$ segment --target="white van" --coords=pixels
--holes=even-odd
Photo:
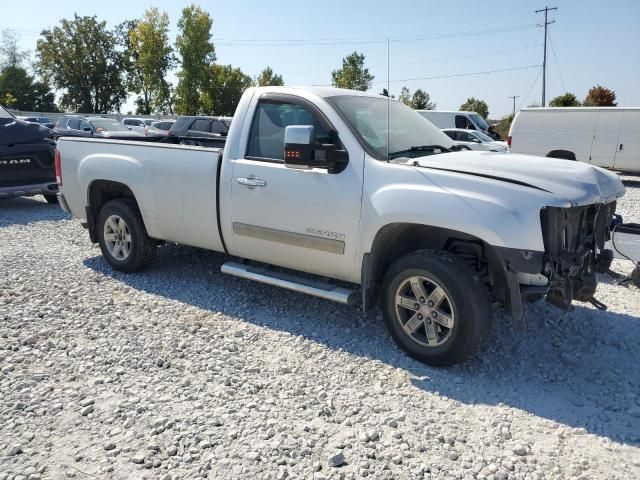
[[[516,115],[511,126],[508,141],[512,152],[575,160],[614,170],[640,172],[640,108],[600,107],[565,107],[561,108],[532,108],[520,110]]]
[[[440,129],[452,129],[450,128],[473,130],[478,130],[488,135],[495,140],[503,140],[500,136],[487,122],[482,116],[475,112],[467,111],[451,111],[429,110],[415,110],[421,115],[433,124]]]

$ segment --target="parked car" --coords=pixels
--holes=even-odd
[[[566,108],[530,108],[520,110],[513,120],[509,134],[509,143],[513,152],[579,161],[602,167],[623,171],[640,172],[640,108],[604,107],[568,107]]]
[[[502,141],[502,139],[497,131],[491,126],[487,122],[482,116],[475,112],[465,111],[450,111],[428,110],[417,110],[417,112],[436,126],[441,129],[447,129],[454,128],[458,129],[477,130],[482,132],[489,136],[494,140],[498,141]]]
[[[507,142],[497,141],[477,130],[453,129],[443,129],[442,131],[450,138],[459,145],[464,146],[471,150],[478,150],[498,152],[502,152],[507,150]]]
[[[145,130],[154,123],[157,119],[149,118],[126,118],[122,120],[123,124],[135,131],[142,134],[146,135]]]
[[[60,118],[56,124],[54,130],[55,137],[69,136],[90,137],[94,136],[123,139],[128,138],[143,137],[144,134],[135,131],[114,119],[101,117],[87,117],[76,115],[67,115]]]
[[[174,120],[165,120],[161,121],[155,121],[149,126],[145,128],[145,135],[150,136],[156,136],[165,137],[169,135],[169,131],[175,122]]]
[[[0,199],[4,199],[19,196],[30,196],[42,194],[49,203],[57,202],[58,187],[55,176],[54,161],[55,144],[51,138],[51,130],[37,123],[28,122],[17,119],[0,105]]]
[[[40,124],[48,128],[53,129],[55,125],[55,124],[50,118],[46,117],[37,117],[33,116],[35,117],[18,117],[18,119],[31,123],[35,123]]]
[[[260,87],[247,89],[240,101],[223,150],[129,141],[113,143],[98,139],[62,138],[58,145],[61,207],[80,219],[112,268],[126,272],[140,269],[150,261],[162,240],[228,253],[247,262],[225,262],[223,273],[291,289],[349,305],[360,299],[365,312],[381,303],[389,333],[409,355],[436,366],[460,362],[476,352],[489,336],[492,302],[501,303],[521,329],[524,303],[544,298],[566,312],[573,300],[593,301],[598,276],[609,268],[613,255],[603,247],[610,235],[609,222],[625,189],[617,175],[590,165],[536,157],[471,151],[452,152],[453,141],[410,108],[378,95],[333,88]]]
[[[231,123],[229,119],[225,117],[197,116],[179,116],[167,134],[174,136],[180,137],[183,144],[218,147],[224,145],[220,141],[226,137]]]

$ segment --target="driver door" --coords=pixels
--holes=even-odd
[[[362,197],[364,151],[353,138],[343,144],[349,154],[349,162],[344,170],[336,174],[329,173],[326,169],[317,168],[303,170],[286,167],[284,161],[284,147],[285,127],[292,125],[314,125],[317,143],[328,143],[327,118],[319,119],[323,114],[293,95],[278,95],[278,101],[259,99],[254,112],[249,135],[244,146],[239,149],[237,158],[231,159],[233,166],[230,208],[231,212],[232,232],[228,248],[233,255],[271,264],[345,280],[353,281]]]

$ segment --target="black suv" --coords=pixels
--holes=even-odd
[[[41,125],[17,119],[0,105],[0,199],[22,196],[29,196],[43,194],[48,203],[56,203],[58,187],[56,183],[54,162],[55,148],[55,143],[51,138],[51,130]]]
[[[216,147],[223,146],[232,120],[228,117],[194,116],[180,116],[172,126],[168,133],[169,136],[179,137],[182,144]]]

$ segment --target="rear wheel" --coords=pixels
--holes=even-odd
[[[477,276],[465,262],[445,252],[424,250],[409,254],[395,262],[385,274],[383,289],[384,293],[383,310],[386,325],[391,335],[401,348],[414,358],[435,366],[446,366],[461,362],[477,352],[489,335],[491,310],[488,293]]]
[[[118,199],[109,202],[102,208],[99,214],[96,226],[100,248],[104,257],[111,266],[116,270],[127,272],[139,270],[151,262],[157,249],[157,243],[148,236],[140,213],[134,201],[127,199]]]
[[[57,204],[58,202],[58,200],[57,195],[53,194],[45,194],[44,197],[48,204]]]

